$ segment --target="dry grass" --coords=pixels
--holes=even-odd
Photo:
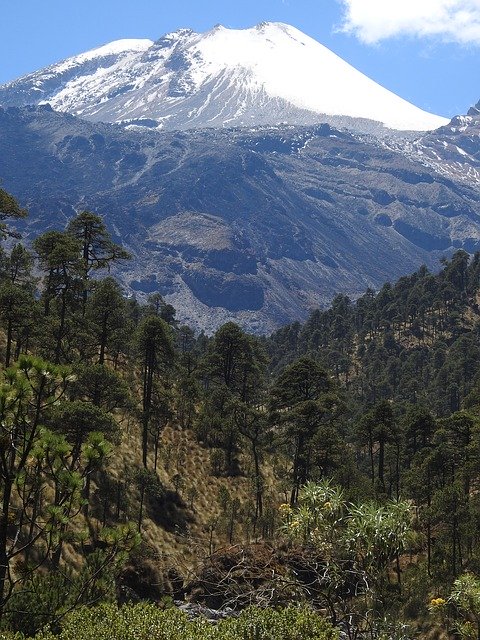
[[[175,513],[182,522],[176,526],[164,526],[162,514],[157,513],[147,501],[141,528],[142,540],[156,560],[160,570],[167,570],[173,567],[186,578],[213,550],[228,544],[228,536],[221,524],[222,511],[218,498],[221,487],[227,488],[231,496],[240,500],[241,510],[254,499],[251,479],[246,474],[235,477],[219,477],[211,474],[210,449],[201,446],[192,431],[181,429],[170,423],[163,431],[158,455],[157,474],[170,499],[174,501]],[[108,476],[115,481],[125,481],[129,469],[142,467],[140,426],[132,420],[124,421],[122,441],[115,448],[108,462],[107,469]],[[129,518],[135,521],[138,514],[139,491],[133,485],[130,490]],[[266,491],[276,496],[275,481],[271,465],[266,465],[264,472]],[[234,542],[245,541],[245,528],[240,521],[245,517],[241,512],[234,527]],[[241,452],[241,467],[245,469],[249,466],[249,453]],[[154,454],[152,445],[148,457],[148,469],[154,470]],[[70,560],[77,565],[79,561],[70,547],[67,552]],[[177,494],[174,477],[180,476],[180,486]],[[91,526],[99,528],[100,524],[92,519]],[[278,503],[283,500],[278,493]]]

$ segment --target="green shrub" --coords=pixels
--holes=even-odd
[[[252,607],[243,611],[239,618],[231,618],[220,623],[217,628],[218,635],[214,636],[216,640],[333,640],[338,638],[338,632],[323,618],[309,609],[290,607],[281,610],[263,609]]]
[[[104,551],[98,550],[88,556],[82,570],[76,575],[67,570],[59,573],[35,574],[23,583],[22,588],[14,593],[7,604],[3,613],[2,627],[12,632],[19,632],[28,637],[34,636],[37,631],[49,625],[56,630],[57,625],[55,621],[68,611],[83,604],[95,603],[100,601],[109,602],[114,602],[115,596],[115,576],[116,567],[113,562],[105,566],[107,556]]]
[[[126,605],[120,608],[112,604],[105,604],[92,608],[82,608],[70,614],[65,618],[59,635],[46,631],[35,636],[36,640],[337,640],[338,634],[327,621],[310,610],[291,607],[281,610],[250,608],[242,612],[239,617],[224,620],[215,625],[202,618],[191,620],[182,612],[177,609],[160,610],[153,604],[142,603],[133,605]]]

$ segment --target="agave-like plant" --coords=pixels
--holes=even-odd
[[[383,588],[389,580],[389,566],[407,546],[411,535],[412,511],[410,503],[403,501],[390,501],[379,505],[373,502],[355,505],[346,501],[343,491],[327,479],[319,483],[309,483],[301,490],[297,506],[282,505],[281,510],[284,523],[284,531],[291,539],[315,548],[318,553],[317,569],[318,576],[317,581],[324,593],[325,598],[335,618],[332,603],[336,598],[337,607],[345,612],[344,620],[353,620],[348,601],[355,595],[364,597],[363,610],[368,610],[372,616],[382,601]],[[342,603],[340,593],[348,594]]]

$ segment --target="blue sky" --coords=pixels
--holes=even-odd
[[[279,21],[291,24],[318,40],[364,73],[384,86],[424,109],[447,116],[463,113],[480,98],[480,0],[234,0],[83,0],[76,2],[61,0],[7,0],[2,5],[2,24],[7,25],[0,40],[0,84],[69,56],[121,38],[149,38],[155,40],[167,32],[182,27],[189,27],[197,31],[207,30],[219,23],[232,28],[250,27],[261,21]]]

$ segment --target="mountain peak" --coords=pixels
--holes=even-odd
[[[262,21],[255,26],[254,29],[258,31],[264,31],[269,28],[277,28],[282,29],[289,26],[283,23],[278,22],[266,21]]]
[[[67,59],[62,62],[52,66],[57,69],[63,65],[71,63],[81,64],[94,59],[112,56],[120,56],[127,53],[135,53],[144,52],[153,45],[153,41],[146,39],[119,39],[77,55]]]
[[[173,39],[179,39],[191,36],[192,35],[196,33],[190,28],[180,28],[162,37],[165,38],[170,37]]]
[[[395,129],[424,131],[446,124],[447,120],[421,110],[375,83],[321,44],[292,26],[279,22],[262,22],[248,29],[230,29],[218,24],[204,34],[183,28],[165,35],[154,43],[149,40],[119,40],[20,79],[0,88],[0,103],[17,106],[49,102],[54,109],[69,112],[90,120],[120,122],[156,121],[161,129],[289,124],[312,124],[332,118],[353,119],[361,128],[366,120]]]
[[[480,115],[480,99],[476,104],[470,108],[467,115],[477,117]]]

